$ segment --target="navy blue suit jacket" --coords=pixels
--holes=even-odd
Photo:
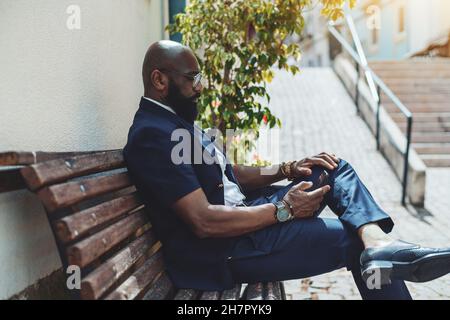
[[[177,129],[187,129],[191,136],[191,151],[199,145],[204,152],[205,143],[195,143],[193,126],[176,115],[146,99],[142,99],[132,125],[129,131],[127,144],[124,148],[124,157],[131,177],[137,189],[150,211],[152,225],[157,236],[163,244],[163,255],[169,276],[178,288],[191,288],[203,290],[222,290],[231,288],[234,283],[226,262],[236,238],[211,238],[201,239],[196,236],[191,229],[174,211],[171,207],[177,200],[201,187],[211,204],[224,204],[224,194],[221,168],[218,164],[194,163],[192,151],[190,155],[192,163],[174,164],[171,158],[172,150],[180,141],[171,141],[172,132]],[[226,165],[226,175],[232,181],[237,183],[230,164]]]

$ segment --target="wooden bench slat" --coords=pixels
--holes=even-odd
[[[16,151],[0,152],[0,165],[9,165],[13,166],[18,165],[29,165],[37,163],[61,158],[66,157],[72,157],[82,155],[99,153],[100,152],[111,152],[121,150],[119,149],[113,149],[115,150],[93,151],[67,152],[44,152],[40,151],[34,152]]]
[[[219,300],[221,295],[221,292],[217,291],[205,291],[201,293],[200,300]]]
[[[31,152],[11,151],[7,151],[9,152],[4,152],[0,153],[0,165],[4,166],[25,165],[31,164],[35,163],[36,153]]]
[[[131,276],[115,290],[111,294],[106,297],[106,300],[131,300],[137,297],[155,278],[159,273],[163,271],[163,264],[162,255],[160,251],[159,251],[150,258]]]
[[[58,209],[64,208],[77,203],[103,194],[121,189],[132,185],[132,183],[127,172],[106,176],[91,178],[80,181],[71,182],[54,185],[41,189],[38,193],[39,197],[48,211],[52,212]]]
[[[280,284],[279,282],[270,282],[265,285],[265,287],[266,295],[265,300],[282,300],[282,295],[281,291]]]
[[[199,292],[198,290],[190,289],[179,289],[177,293],[174,298],[174,300],[194,300],[198,298]]]
[[[248,284],[247,288],[246,289],[245,299],[248,300],[264,300],[264,287],[263,283],[257,283],[255,284]]]
[[[26,188],[26,185],[24,180],[20,172],[20,168],[13,168],[15,169],[1,170],[0,171],[0,193],[8,192],[22,189]]]
[[[237,284],[233,289],[231,289],[223,291],[222,295],[221,300],[239,300],[240,298],[240,294],[242,286],[241,284]]]
[[[148,216],[143,209],[142,209],[99,232],[87,238],[68,247],[67,252],[68,260],[69,264],[76,265],[83,267],[102,255],[117,244],[131,235],[138,230],[138,229],[149,221]]]
[[[176,290],[174,285],[165,271],[163,271],[157,278],[150,288],[145,294],[141,300],[162,300],[170,298],[171,294]]]
[[[78,212],[76,213],[55,221],[56,231],[57,235],[61,241],[66,243],[75,240],[101,225],[105,224],[120,216],[137,208],[143,203],[139,198],[135,192],[112,200]]]
[[[81,283],[81,297],[84,299],[97,299],[100,297],[127,271],[157,242],[152,232],[148,230],[146,233],[121,250],[115,255],[106,261],[100,266],[84,278]]]
[[[99,172],[107,171],[125,166],[121,149],[115,151],[107,152],[103,152],[92,154],[78,156],[70,158],[62,158],[44,162],[24,167],[22,170],[22,174],[30,190],[36,190],[44,186],[67,180],[72,178]]]

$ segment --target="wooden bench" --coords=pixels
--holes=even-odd
[[[0,153],[0,165],[15,166],[1,173],[0,178],[4,178],[0,191],[4,192],[19,189],[23,182],[30,191],[37,194],[46,211],[55,239],[64,270],[73,265],[79,266],[81,273],[81,290],[72,290],[75,298],[88,299],[139,299],[156,300],[161,299],[244,300],[273,300],[286,299],[282,282],[248,284],[238,284],[233,289],[220,292],[203,292],[195,290],[177,289],[171,282],[165,270],[161,252],[161,245],[155,237],[146,210],[152,210],[144,206],[128,176],[122,154],[122,150],[105,151],[81,153],[46,153],[14,152]]]

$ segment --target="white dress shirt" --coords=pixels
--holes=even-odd
[[[213,147],[215,150],[215,158],[221,168],[222,173],[222,177],[224,189],[224,204],[227,206],[235,206],[243,204],[243,201],[246,197],[242,193],[238,185],[235,183],[229,180],[225,173],[226,166],[227,160],[225,156],[217,147],[214,143],[210,143],[206,148],[211,155]],[[165,109],[175,114],[177,113],[170,107],[152,99],[146,97],[142,97],[145,99],[152,102]],[[198,136],[201,140],[204,133],[201,128],[194,124],[194,128],[197,132]]]

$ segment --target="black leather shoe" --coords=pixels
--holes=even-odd
[[[392,279],[402,280],[414,282],[425,282],[430,281],[450,273],[450,248],[441,249],[423,248],[417,245],[401,241],[396,241],[389,245],[378,248],[369,248],[363,251],[360,258],[362,276],[367,285],[368,278],[378,272],[380,284],[383,285],[390,284]]]

